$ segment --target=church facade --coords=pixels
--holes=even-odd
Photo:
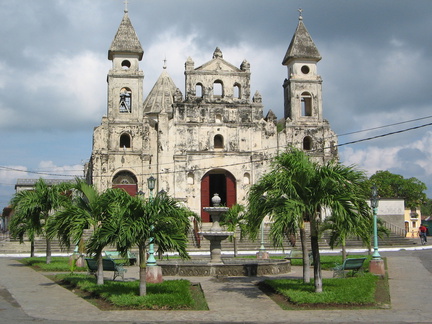
[[[126,10],[108,53],[108,59],[113,62],[107,78],[108,89],[107,115],[102,117],[101,125],[94,129],[92,154],[86,170],[87,179],[100,191],[113,187],[123,188],[132,195],[141,191],[150,196],[147,184],[148,177],[156,178],[155,192],[163,190],[201,216],[204,223],[211,220],[201,207],[211,206],[210,199],[216,192],[222,198],[221,203],[229,207],[236,203],[246,204],[248,190],[269,168],[272,157],[292,146],[306,151],[317,162],[324,163],[337,157],[337,137],[323,117],[322,100],[322,80],[316,69],[321,57],[300,16],[298,24],[282,62],[288,71],[288,77],[283,82],[284,108],[283,122],[279,121],[271,110],[264,117],[262,99],[258,91],[251,93],[250,84],[251,75],[249,62],[245,60],[237,66],[225,59],[221,50],[216,48],[209,61],[197,66],[190,56],[185,63],[185,86],[184,93],[174,84],[165,67],[147,97],[143,99],[143,86],[144,74],[139,64],[145,54]]]

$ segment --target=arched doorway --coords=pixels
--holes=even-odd
[[[202,222],[211,222],[210,215],[202,210],[203,207],[211,207],[211,199],[215,193],[219,194],[222,206],[232,207],[236,202],[236,180],[234,176],[229,172],[222,169],[218,169],[207,172],[204,176],[201,181],[201,216]]]
[[[119,171],[113,178],[112,187],[115,188],[121,188],[123,189],[132,196],[135,196],[138,190],[137,184],[137,180],[136,176],[132,173],[128,171]]]

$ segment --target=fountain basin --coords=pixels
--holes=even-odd
[[[256,259],[223,258],[222,263],[214,264],[208,262],[208,260],[188,260],[158,261],[158,265],[162,268],[162,272],[163,276],[180,276],[184,277],[193,276],[255,276],[272,275],[289,273],[291,270],[291,263],[286,260]]]

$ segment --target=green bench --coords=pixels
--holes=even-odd
[[[116,277],[120,276],[124,281],[124,274],[127,270],[123,268],[124,267],[120,264],[116,264],[113,259],[103,259],[103,271],[113,271],[114,273],[113,279],[114,281]],[[98,262],[96,259],[90,258],[85,258],[89,271],[87,272],[91,275],[97,275],[98,266]]]
[[[137,260],[137,258],[135,254],[128,251],[127,256],[127,258],[122,257],[119,251],[105,251],[105,256],[113,260],[117,263],[132,265],[136,264]]]
[[[353,276],[356,273],[362,273],[363,271],[363,265],[366,259],[367,258],[347,258],[344,262],[344,263],[333,268],[333,278],[337,277],[341,277],[345,278],[346,274],[350,271],[351,271]]]
[[[287,254],[287,256],[283,258],[287,260],[298,259],[303,259],[303,252],[300,250],[290,250]],[[308,255],[310,263],[311,265],[313,261],[312,252],[309,252]]]

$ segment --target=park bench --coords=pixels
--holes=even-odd
[[[113,271],[114,273],[113,279],[114,281],[116,277],[120,276],[124,281],[124,274],[127,270],[123,268],[124,267],[120,264],[116,264],[113,259],[103,259],[103,271]],[[98,268],[98,262],[96,259],[90,258],[85,258],[89,270],[89,274],[91,275],[95,275],[96,276]]]
[[[113,260],[118,264],[120,264],[125,265],[123,264],[132,265],[136,264],[137,260],[137,258],[135,254],[128,251],[127,254],[127,258],[122,257],[119,251],[105,251],[105,256]]]
[[[290,250],[287,254],[287,256],[283,258],[287,260],[298,259],[303,259],[303,252],[300,250]],[[308,254],[310,262],[311,265],[313,260],[312,256],[312,252],[309,252]]]
[[[353,276],[356,273],[362,273],[363,271],[363,265],[366,258],[347,258],[344,262],[344,263],[333,268],[333,277],[338,277],[342,276],[344,278],[349,271],[351,271]]]

